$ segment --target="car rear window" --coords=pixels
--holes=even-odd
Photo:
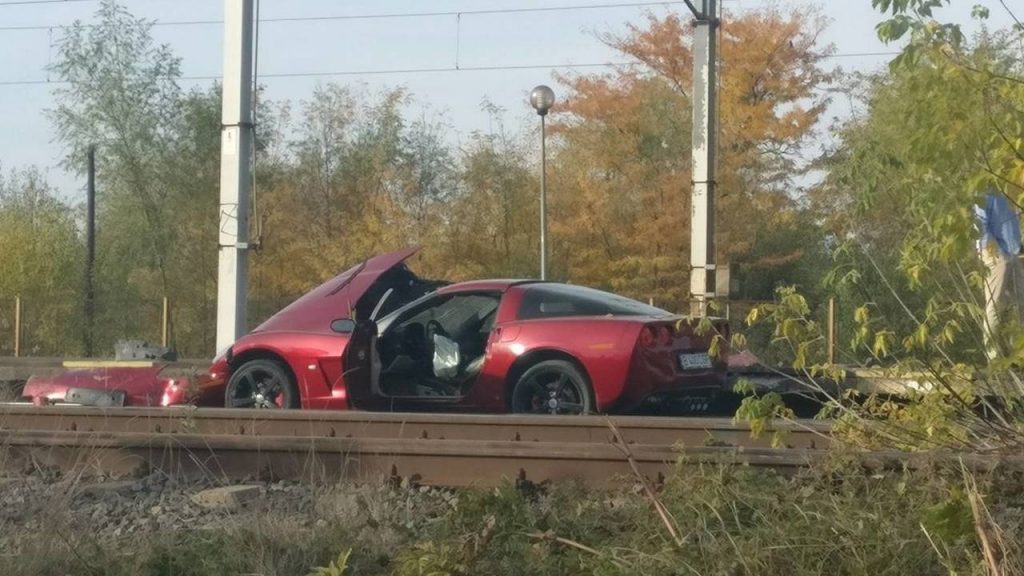
[[[590,288],[560,284],[542,284],[526,288],[518,312],[518,318],[523,320],[541,318],[584,316],[662,316],[671,315],[667,311],[618,295]]]

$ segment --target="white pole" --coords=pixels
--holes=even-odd
[[[251,180],[251,155],[253,136],[251,101],[253,30],[253,0],[224,0],[224,57],[222,113],[218,288],[216,345],[218,350],[229,346],[246,331],[246,284],[247,270],[249,189]]]
[[[714,297],[715,282],[714,203],[716,181],[715,172],[716,139],[715,135],[716,105],[716,41],[718,25],[716,0],[703,0],[702,10],[695,22],[693,57],[692,167],[690,285],[691,301],[691,313],[700,316],[706,316],[708,300]]]

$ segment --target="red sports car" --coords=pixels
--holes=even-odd
[[[314,289],[235,342],[215,359],[206,393],[222,387],[227,407],[363,409],[368,410],[441,410],[564,414],[631,411],[650,401],[723,389],[726,377],[725,362],[709,356],[710,334],[699,335],[676,315],[628,298],[580,286],[527,280],[486,280],[447,284],[420,279],[403,262],[417,251],[413,248],[370,258]]]

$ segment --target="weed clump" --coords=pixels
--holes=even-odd
[[[92,530],[82,514],[95,514],[70,493],[51,509],[33,507],[34,523],[19,522],[17,505],[6,501],[0,523],[0,548],[5,555],[2,572],[11,575],[116,575],[204,576],[238,574],[423,575],[654,575],[713,574],[736,575],[886,574],[985,575],[994,560],[1005,574],[1022,574],[1020,542],[1024,542],[1024,480],[1018,472],[999,469],[974,476],[955,466],[941,465],[915,469],[869,470],[838,453],[830,462],[789,475],[737,464],[680,463],[654,495],[663,515],[643,488],[626,479],[611,489],[597,490],[563,482],[526,492],[512,482],[490,489],[447,490],[380,485],[340,485],[317,488],[294,509],[278,506],[195,519],[192,525],[159,526],[115,537]],[[284,492],[267,489],[263,497],[271,500]]]

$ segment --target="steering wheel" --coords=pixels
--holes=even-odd
[[[438,335],[448,337],[449,335],[440,323],[434,319],[430,319],[425,326],[425,332],[429,343],[432,345],[434,334]]]
[[[413,322],[402,327],[400,349],[411,355],[425,352],[427,346],[425,329],[423,325],[417,322]]]

